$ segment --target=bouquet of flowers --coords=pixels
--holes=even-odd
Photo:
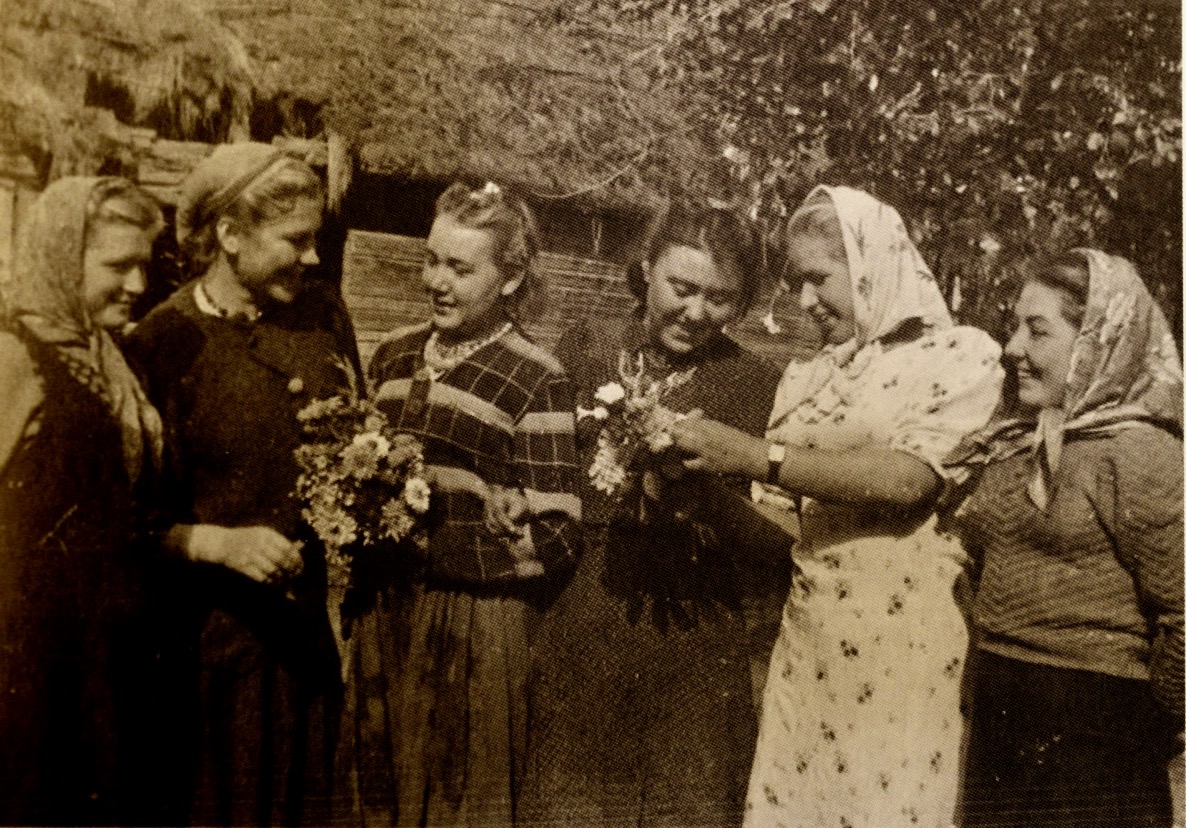
[[[609,382],[595,392],[595,407],[591,409],[577,408],[577,420],[591,418],[602,423],[595,455],[588,472],[595,488],[621,500],[641,483],[644,491],[657,498],[657,494],[646,490],[658,485],[649,468],[649,454],[661,452],[672,445],[671,427],[686,416],[662,405],[661,400],[670,391],[688,382],[695,371],[695,367],[685,371],[672,373],[660,380],[646,380],[644,357],[640,354],[632,361],[629,354],[624,351],[619,354],[619,381]]]
[[[303,503],[302,516],[325,546],[331,585],[340,587],[351,586],[355,559],[363,550],[408,542],[418,551],[425,551],[428,541],[425,520],[432,495],[426,478],[422,444],[415,437],[393,431],[386,417],[351,387],[349,393],[311,402],[297,414],[307,438],[295,453],[302,472],[297,481],[295,496]]]

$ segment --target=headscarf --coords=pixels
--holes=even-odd
[[[218,145],[211,154],[196,165],[181,187],[175,221],[177,241],[182,245],[195,232],[223,213],[251,184],[285,156],[284,152],[273,145],[256,142],[243,142]]]
[[[1087,260],[1089,283],[1084,319],[1074,343],[1063,406],[1041,410],[1036,421],[1017,418],[1001,419],[968,438],[951,459],[951,463],[984,464],[1030,450],[1035,454],[1037,469],[1027,488],[1032,501],[1044,511],[1049,502],[1064,443],[1068,436],[1103,435],[1148,422],[1181,433],[1183,396],[1182,366],[1168,323],[1130,261],[1092,249],[1076,249]]]
[[[121,427],[125,468],[134,482],[139,477],[147,455],[153,466],[159,466],[163,445],[161,421],[109,334],[91,323],[82,295],[88,209],[132,184],[119,178],[67,178],[52,183],[35,201],[24,220],[11,272],[0,283],[0,295],[9,324],[26,330],[31,337],[52,348],[74,378],[102,400]],[[40,399],[31,407],[26,404],[6,415],[4,433],[21,433],[39,405]]]
[[[783,384],[775,404],[770,427],[774,428],[803,401],[818,392],[839,369],[853,376],[859,375],[880,348],[880,339],[898,330],[908,320],[919,319],[930,333],[951,328],[953,322],[933,275],[910,238],[899,212],[862,191],[846,187],[821,186],[811,192],[799,210],[812,209],[821,194],[830,198],[839,222],[852,285],[855,334],[852,339],[840,345],[826,347],[814,370],[804,371],[799,382]]]

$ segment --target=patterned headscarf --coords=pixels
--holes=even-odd
[[[125,466],[132,480],[138,479],[147,455],[150,462],[159,466],[162,450],[162,427],[160,417],[147,399],[110,335],[92,324],[83,301],[84,259],[88,211],[132,184],[124,179],[69,177],[52,183],[35,201],[24,220],[11,272],[0,285],[0,296],[9,325],[21,327],[36,340],[52,347],[74,378],[102,400],[122,427]],[[22,428],[34,411],[14,412],[13,427]]]
[[[803,401],[816,393],[841,369],[851,377],[856,378],[880,348],[879,340],[895,331],[907,320],[919,319],[930,333],[953,327],[953,322],[933,275],[910,238],[898,211],[864,192],[847,187],[834,187],[820,185],[810,193],[800,210],[813,209],[822,193],[830,199],[839,221],[852,285],[855,335],[849,342],[825,348],[824,359],[818,361],[815,370],[804,372],[801,382],[781,387],[771,420],[772,429]]]
[[[853,352],[895,331],[904,321],[918,318],[932,331],[952,328],[952,320],[934,277],[910,238],[899,212],[862,191],[846,187],[818,186],[808,198],[822,192],[831,198],[839,220],[853,288],[855,325]]]
[[[1048,505],[1052,482],[1061,462],[1062,447],[1068,435],[1104,434],[1150,422],[1180,433],[1182,425],[1183,388],[1182,367],[1168,323],[1129,260],[1090,249],[1076,249],[1088,262],[1089,286],[1084,319],[1074,343],[1063,406],[1041,410],[1036,421],[1012,418],[1000,421],[971,436],[952,458],[952,463],[989,463],[1026,451],[1036,452],[1038,469],[1028,488],[1032,501],[1044,510]]]

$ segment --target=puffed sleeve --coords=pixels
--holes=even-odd
[[[512,448],[512,460],[516,476],[526,498],[530,514],[529,533],[531,556],[541,564],[546,573],[569,569],[579,555],[581,507],[576,470],[574,396],[572,384],[563,373],[549,372],[536,389],[527,408],[516,425]]]
[[[1159,428],[1142,426],[1126,430],[1111,441],[1113,448],[1098,487],[1112,503],[1113,532],[1119,561],[1132,575],[1142,611],[1150,623],[1150,672],[1154,692],[1162,706],[1180,718],[1183,713],[1183,575],[1184,571],[1183,532],[1183,453],[1181,441]]]
[[[890,447],[917,457],[935,470],[942,479],[950,480],[964,474],[959,467],[945,465],[944,461],[964,436],[984,426],[998,404],[1004,379],[1000,347],[985,332],[969,327],[959,327],[929,336],[908,346],[910,352],[900,373],[885,382],[894,384],[901,404],[896,410],[891,431]]]

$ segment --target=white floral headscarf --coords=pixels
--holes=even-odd
[[[918,318],[932,331],[953,327],[952,320],[934,277],[910,238],[899,212],[862,191],[846,187],[818,186],[807,199],[824,192],[834,204],[841,228],[853,288],[855,333],[853,352],[893,332],[905,321]]]
[[[865,368],[880,350],[880,340],[899,329],[907,320],[920,319],[928,333],[953,328],[953,321],[933,275],[910,238],[899,212],[859,189],[820,185],[811,192],[800,209],[811,209],[822,193],[832,201],[840,225],[854,299],[854,338],[840,345],[826,347],[820,358],[794,382],[785,382],[780,386],[769,426],[775,428],[805,400],[812,397],[842,370],[849,383],[856,383]]]
[[[1149,422],[1182,433],[1183,382],[1182,365],[1168,323],[1130,261],[1092,249],[1076,249],[1088,264],[1089,286],[1084,319],[1074,343],[1063,406],[1041,410],[1037,422],[1012,419],[996,422],[972,437],[952,459],[956,463],[992,462],[1030,449],[1036,453],[1038,468],[1028,487],[1032,501],[1044,510],[1049,502],[1052,482],[1061,462],[1062,447],[1068,435],[1104,434]]]

